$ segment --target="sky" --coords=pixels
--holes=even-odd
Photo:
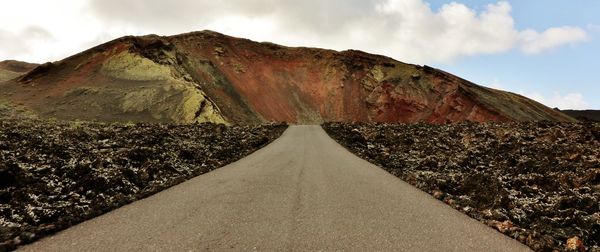
[[[548,106],[563,109],[600,109],[600,14],[600,0],[517,0],[511,1],[483,0],[293,0],[54,0],[5,1],[0,10],[0,59],[14,59],[39,63],[59,60],[99,44],[122,36],[151,34],[168,35],[208,29],[234,36],[260,41],[268,41],[289,46],[307,46],[339,50],[354,49],[389,56],[403,62],[437,67],[478,84],[525,95]]]

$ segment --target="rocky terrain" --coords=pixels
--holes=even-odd
[[[201,31],[166,37],[154,35],[136,37],[128,36],[114,40],[59,61],[42,64],[20,77],[0,84],[0,98],[28,108],[45,118],[56,118],[70,120],[82,120],[184,123],[207,122],[242,124],[254,124],[275,121],[310,123],[328,121],[391,122],[426,122],[438,123],[472,121],[525,121],[540,120],[573,121],[572,118],[519,95],[480,86],[432,67],[408,64],[383,56],[352,50],[342,52],[313,48],[292,48],[265,42],[261,43],[208,31]]]
[[[192,177],[205,173],[237,160],[264,146],[281,135],[286,127],[283,123],[259,126],[230,126],[211,124],[174,125],[166,124],[112,124],[46,121],[35,119],[10,119],[14,117],[0,119],[0,251],[12,250],[16,247],[104,213],[172,186]],[[0,107],[0,113],[15,115],[11,109]]]
[[[561,110],[561,112],[572,117],[581,121],[583,121],[600,122],[600,110]]]
[[[354,153],[378,165],[392,174],[429,193],[434,197],[538,251],[600,251],[600,123],[588,123],[531,122],[527,123],[483,124],[467,123],[443,125],[417,124],[366,124],[328,123],[323,126],[331,136]]]

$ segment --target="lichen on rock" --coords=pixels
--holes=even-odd
[[[167,66],[158,64],[151,60],[129,52],[123,52],[111,57],[103,64],[101,69],[102,73],[108,76],[119,79],[140,81],[163,80],[167,80],[172,78],[171,69]]]
[[[185,89],[183,93],[182,101],[180,106],[178,106],[179,110],[175,115],[179,117],[185,122],[196,122],[200,123],[205,122],[211,122],[215,123],[228,124],[216,107],[212,103],[203,92],[197,89]]]
[[[188,73],[181,73],[168,64],[164,65],[131,52],[122,52],[112,57],[103,64],[101,70],[103,74],[115,78],[130,81],[143,81],[148,82],[147,86],[136,88],[126,88],[124,95],[119,100],[119,109],[124,113],[148,113],[155,119],[159,121],[169,121],[177,123],[211,122],[216,123],[227,123],[213,103],[207,99],[206,95],[192,80]],[[175,57],[174,54],[164,54]]]
[[[217,110],[207,98],[205,94],[190,83],[178,80],[168,80],[166,85],[155,86],[142,88],[128,93],[121,99],[120,107],[124,113],[134,112],[135,113],[146,112],[156,119],[162,121],[170,121],[178,123],[210,122],[217,123],[227,123]]]
[[[380,82],[384,80],[385,76],[385,75],[383,71],[381,66],[379,65],[377,65],[373,67],[370,72],[371,75],[375,81]]]

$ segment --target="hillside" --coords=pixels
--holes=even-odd
[[[387,57],[352,50],[340,52],[313,48],[291,48],[264,42],[260,43],[207,31],[202,31],[167,37],[152,35],[137,37],[127,36],[98,46],[60,61],[41,65],[18,79],[1,84],[0,97],[28,107],[43,116],[65,119],[190,123],[208,121],[222,123],[259,123],[269,121],[283,121],[295,123],[316,123],[326,121],[404,122],[424,122],[439,123],[469,121],[535,121],[539,120],[572,121],[572,118],[519,95],[480,86],[450,74],[434,68],[403,63]]]
[[[587,121],[600,122],[600,110],[561,110],[561,112],[572,117],[577,119],[581,121]]]
[[[22,75],[35,68],[38,65],[36,64],[12,60],[6,60],[4,61],[0,61],[0,82],[7,81],[18,77]]]

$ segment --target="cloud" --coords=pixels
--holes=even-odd
[[[588,41],[589,37],[586,31],[577,27],[564,26],[560,27],[550,28],[541,33],[530,29],[523,31],[518,35],[521,42],[521,50],[528,54],[537,54],[568,44],[573,44]]]
[[[11,58],[29,52],[39,45],[47,42],[52,40],[53,36],[46,30],[40,27],[34,26],[30,26],[22,30],[15,32],[4,30],[0,30],[0,48],[2,48],[0,51],[5,53],[0,53],[4,58]]]
[[[569,93],[562,95],[558,92],[554,92],[552,97],[548,98],[541,94],[536,92],[527,94],[522,92],[520,93],[551,108],[568,109],[579,109],[577,110],[585,109],[589,109],[590,107],[589,103],[584,98],[583,94],[579,93]]]
[[[510,15],[511,7],[506,1],[488,5],[483,12],[478,13],[464,5],[454,2],[443,6],[436,12],[423,2],[415,0],[411,1],[389,0],[375,7],[382,16],[376,16],[377,19],[382,18],[390,20],[389,25],[386,29],[380,31],[380,36],[386,38],[385,51],[394,52],[402,59],[406,58],[416,61],[425,61],[446,62],[461,57],[482,54],[490,54],[503,52],[512,49],[517,33],[513,30],[514,22]],[[372,28],[369,27],[361,27],[367,32]]]
[[[237,36],[295,46],[306,46],[323,47],[340,50],[355,49],[392,56],[400,60],[417,63],[429,63],[448,62],[467,56],[502,53],[519,47],[524,53],[540,53],[567,44],[572,44],[587,40],[587,32],[575,27],[554,27],[542,32],[531,30],[520,31],[516,29],[511,13],[512,7],[506,0],[488,5],[480,12],[456,2],[443,5],[439,10],[434,10],[423,0],[322,0],[288,1],[259,0],[201,1],[187,0],[150,2],[142,0],[123,1],[119,0],[92,0],[93,11],[110,22],[133,25],[162,34],[169,34],[207,28]],[[130,13],[131,9],[136,9],[136,16]]]
[[[113,28],[106,26],[104,22],[90,12],[89,0],[58,0],[48,1],[26,0],[4,2],[0,11],[0,42],[4,46],[0,46],[0,60],[9,58],[41,63],[40,62],[58,60],[79,52],[87,48],[90,42],[100,33],[113,30]]]
[[[34,46],[24,48],[0,47],[0,57],[16,56],[24,59],[55,60],[77,53],[101,39],[111,39],[125,35],[157,34],[170,35],[197,30],[208,29],[236,36],[294,46],[324,47],[338,50],[357,49],[390,56],[403,61],[422,64],[444,63],[475,55],[503,53],[518,48],[527,53],[539,53],[565,45],[584,41],[588,34],[576,27],[556,27],[543,31],[527,30],[521,31],[515,28],[511,5],[506,0],[491,4],[478,11],[463,4],[452,2],[433,10],[425,0],[250,0],[215,1],[211,0],[58,0],[50,1],[20,0],[5,4],[0,11],[0,27],[2,39],[8,41],[23,41]],[[39,27],[49,32],[57,41],[52,43],[29,43],[30,38],[19,36],[20,32],[30,26]]]
[[[494,78],[491,83],[490,82],[487,86],[494,89],[502,90],[506,90],[504,83],[499,80],[501,79],[495,78]]]
[[[119,0],[92,0],[92,6],[98,15],[116,23],[135,24],[159,33],[178,33],[200,28],[208,28],[234,35],[264,41],[271,41],[296,46],[309,46],[330,48],[339,50],[356,49],[392,56],[401,60],[413,62],[444,62],[471,55],[499,53],[512,49],[518,35],[514,28],[514,21],[510,15],[511,7],[506,1],[488,5],[480,14],[463,4],[453,3],[447,4],[437,11],[432,10],[428,4],[421,0],[334,0],[326,1],[316,0],[294,1],[249,0],[234,0],[225,2],[181,0],[176,4],[161,2],[150,4],[146,1],[138,0],[124,2]],[[131,15],[130,9],[135,9],[138,15]]]

